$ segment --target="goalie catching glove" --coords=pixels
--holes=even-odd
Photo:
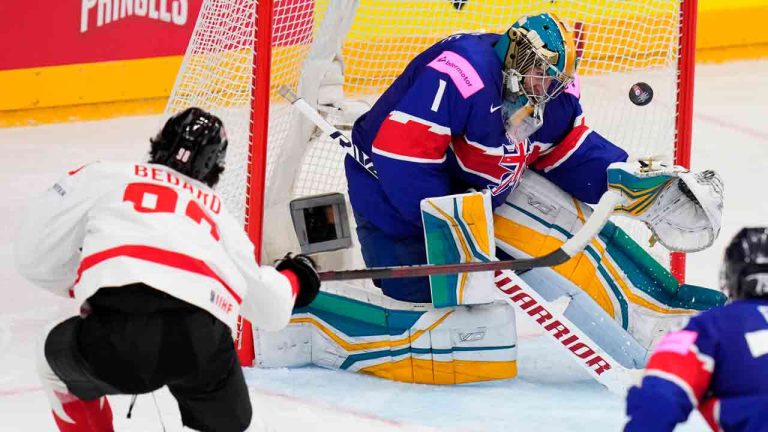
[[[298,288],[294,306],[295,309],[308,306],[315,298],[318,294],[321,282],[314,262],[310,257],[301,254],[293,256],[289,252],[285,257],[275,263],[275,268],[284,275],[291,281],[291,285]]]
[[[673,251],[693,252],[702,250],[712,245],[720,232],[723,201],[723,184],[718,174],[710,170],[694,173],[679,166],[670,167],[662,164],[655,167],[647,163],[622,163],[612,163],[608,169],[608,187],[621,193],[624,200],[615,210],[626,215],[643,221],[662,245]]]

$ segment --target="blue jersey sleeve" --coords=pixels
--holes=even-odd
[[[643,378],[642,387],[634,387],[629,390],[627,397],[627,415],[629,419],[623,431],[627,432],[666,431],[671,432],[675,429],[676,425],[685,421],[694,407],[680,388],[675,384],[667,380],[653,376]]]

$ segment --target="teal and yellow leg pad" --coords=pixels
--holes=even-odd
[[[428,264],[450,264],[470,262],[489,262],[495,257],[495,240],[493,234],[493,214],[491,208],[490,195],[487,193],[474,192],[462,194],[425,199],[421,201],[421,211],[424,230]],[[471,304],[483,304],[492,302],[496,296],[492,272],[477,272],[430,276],[432,302],[435,307],[446,307]]]
[[[328,283],[309,307],[295,311],[288,328],[277,332],[254,331],[254,343],[257,367],[296,367],[314,364],[322,367],[368,374],[395,381],[429,384],[457,384],[513,378],[516,374],[517,341],[514,312],[511,306],[501,303],[436,309],[428,305],[400,302],[381,295],[375,288],[361,287],[343,283]]]
[[[595,319],[593,312],[576,313],[582,301],[584,311],[594,309],[587,302],[595,304],[624,328],[643,346],[649,348],[662,335],[692,314],[724,303],[725,297],[720,291],[688,285],[680,285],[670,272],[619,227],[609,222],[595,239],[580,253],[566,263],[550,268],[540,268],[521,274],[522,278],[548,299],[579,291],[585,292],[589,297],[576,296],[570,307],[573,315],[584,315],[581,323],[578,317],[572,319],[583,331],[599,330],[599,326],[590,325]],[[494,227],[497,247],[513,257],[524,258],[543,255],[559,247],[577,231],[591,214],[591,209],[536,173],[529,170],[514,193],[508,198],[507,202],[495,210]]]

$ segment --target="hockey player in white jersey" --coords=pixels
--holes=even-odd
[[[112,414],[105,395],[147,393],[167,385],[178,402],[184,426],[203,431],[243,431],[250,425],[252,412],[248,393],[231,337],[240,313],[259,328],[275,330],[287,325],[293,308],[309,305],[321,285],[312,261],[303,256],[287,256],[274,267],[256,265],[253,246],[240,225],[227,211],[213,188],[224,169],[227,139],[220,119],[198,108],[190,108],[170,118],[151,143],[150,163],[93,163],[72,171],[33,202],[15,244],[18,270],[35,285],[81,302],[81,314],[54,325],[39,348],[38,368],[53,411],[54,419],[60,431],[112,431]]]

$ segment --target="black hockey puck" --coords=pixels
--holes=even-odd
[[[653,90],[647,83],[643,82],[638,82],[631,86],[629,93],[629,98],[632,103],[639,106],[643,106],[649,104],[653,98]]]

